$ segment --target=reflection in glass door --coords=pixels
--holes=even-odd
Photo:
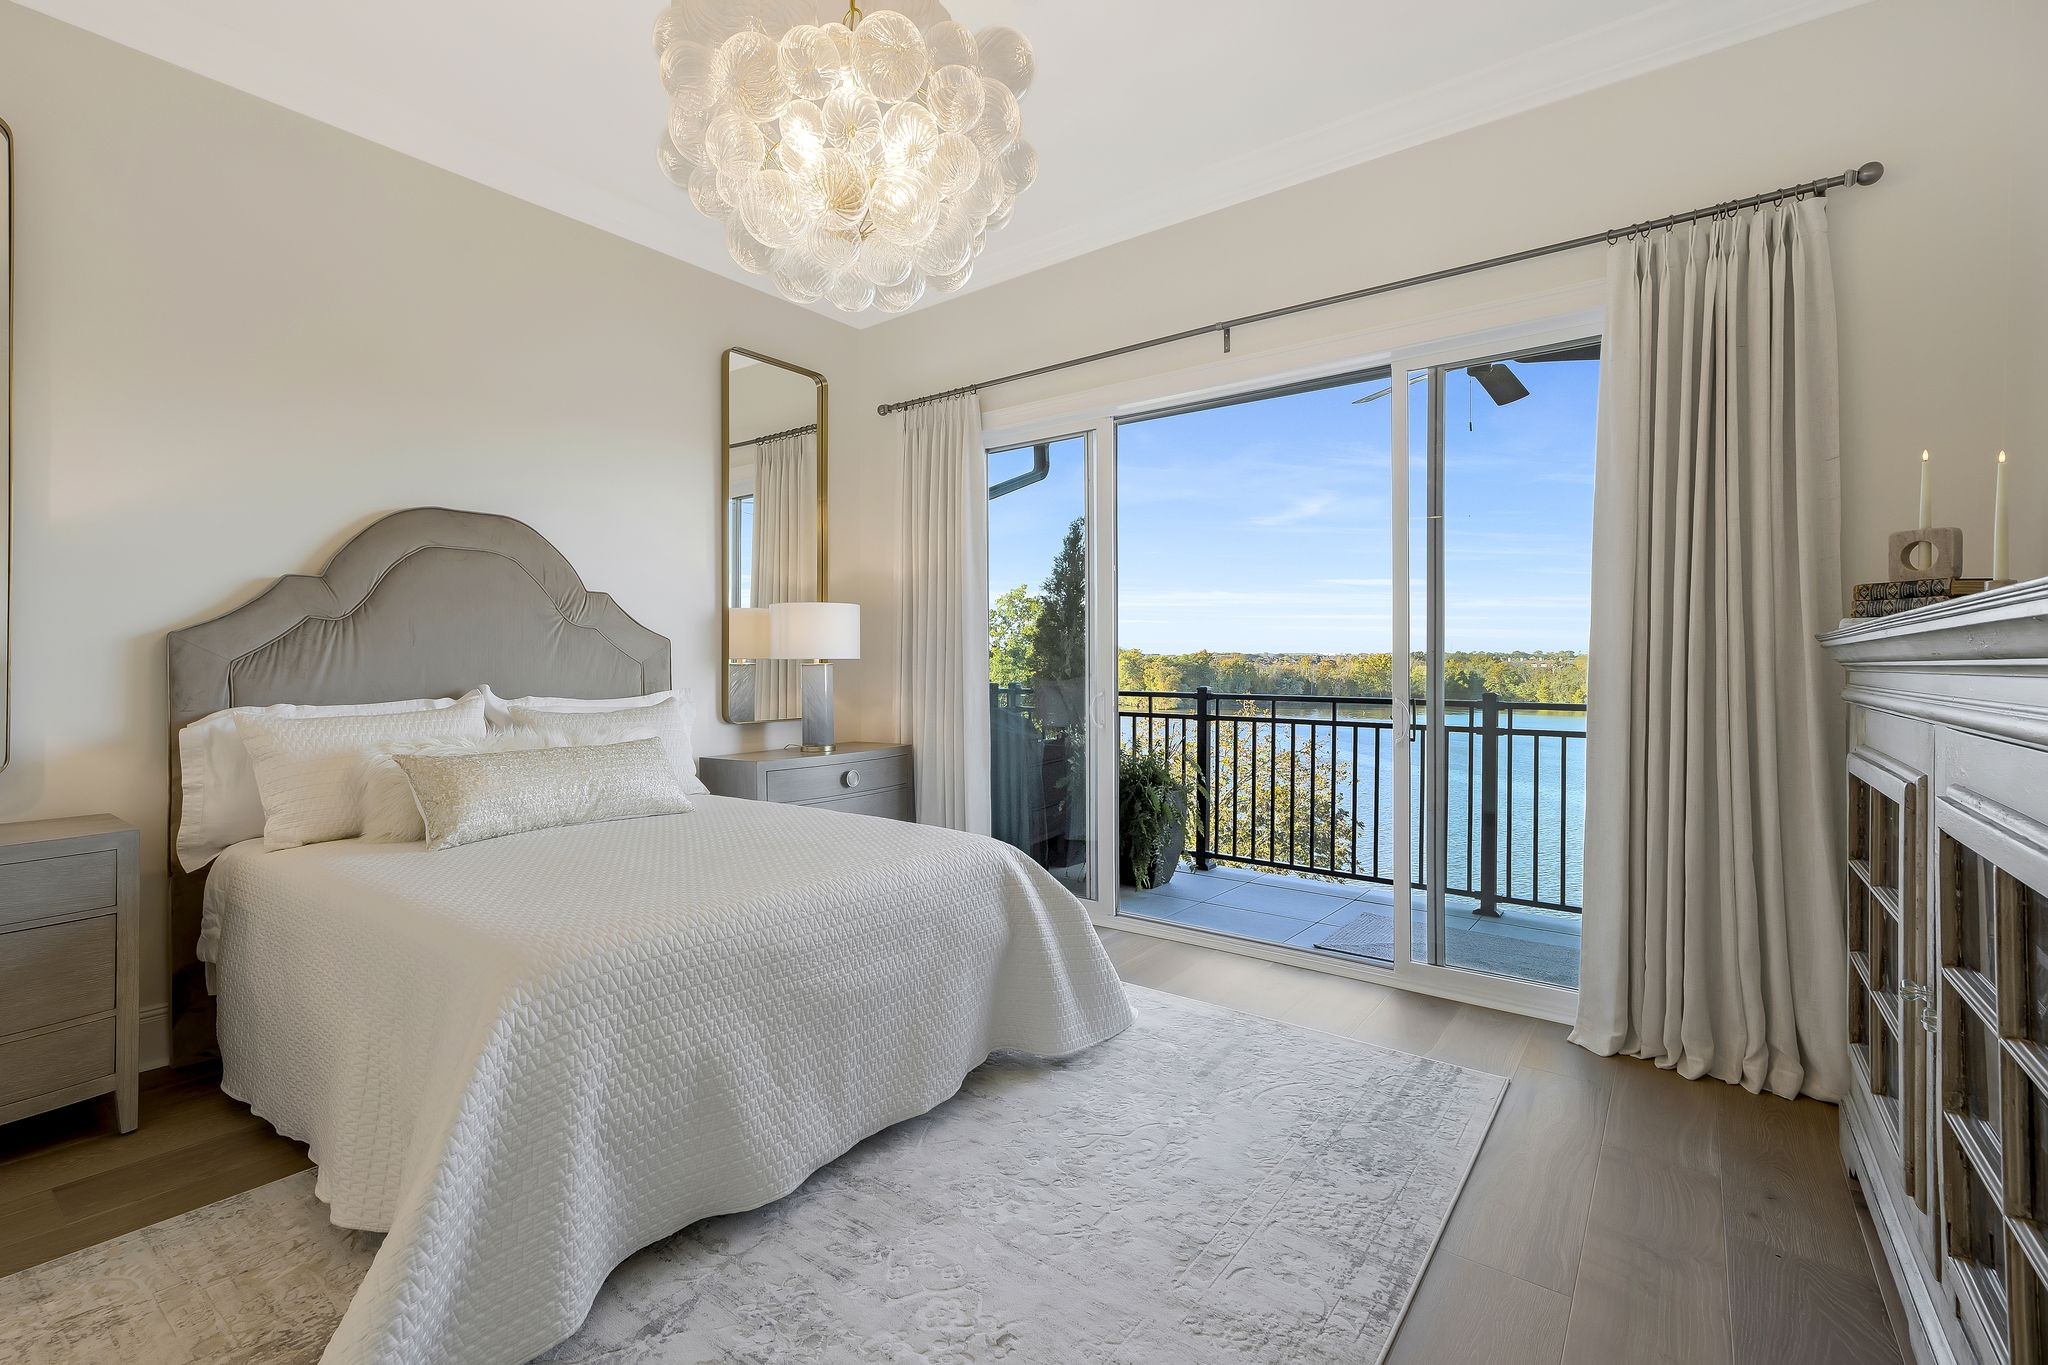
[[[1089,514],[1092,435],[1080,434],[987,452],[989,587],[988,632],[992,835],[1024,851],[1084,901],[1097,900],[1099,871],[1096,835],[1099,801],[1091,752],[1098,689],[1091,686],[1097,651],[1090,575],[1095,567],[1096,533]]]

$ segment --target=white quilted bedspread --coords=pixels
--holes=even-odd
[[[700,796],[693,813],[526,834],[443,851],[346,841],[266,854],[250,843],[223,854],[209,878],[202,956],[215,965],[225,1089],[285,1133],[308,1142],[335,1223],[389,1234],[322,1359],[330,1363],[518,1362],[574,1333],[610,1270],[629,1253],[698,1219],[776,1200],[861,1138],[943,1102],[993,1049],[1067,1055],[1122,1031],[1132,1019],[1119,982],[1077,902],[1022,854],[987,839],[864,817]]]

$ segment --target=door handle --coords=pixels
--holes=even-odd
[[[1932,992],[1928,986],[1909,980],[1901,980],[1899,994],[1902,1002],[1916,1007],[1917,1021],[1925,1033],[1934,1034],[1938,1028]]]

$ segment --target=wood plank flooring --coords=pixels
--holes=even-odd
[[[1639,1061],[1595,1058],[1566,1043],[1562,1027],[1196,946],[1108,930],[1102,936],[1127,981],[1511,1077],[1509,1092],[1388,1359],[1390,1365],[1629,1365],[1882,1364],[1901,1359],[1836,1150],[1835,1110],[1823,1105],[1755,1097],[1717,1082],[1687,1082]],[[141,1129],[125,1137],[113,1133],[111,1101],[87,1103],[0,1129],[0,1274],[7,1274],[305,1168],[306,1153],[221,1093],[211,1070],[157,1071],[144,1076]]]

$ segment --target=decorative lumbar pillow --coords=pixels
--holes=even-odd
[[[263,835],[266,848],[274,850],[358,836],[363,830],[363,803],[368,770],[378,754],[406,741],[484,739],[484,702],[475,694],[450,707],[422,712],[294,719],[252,715],[238,721],[260,792],[265,816]]]
[[[581,744],[615,743],[635,732],[651,733],[663,741],[679,780],[690,794],[705,794],[709,790],[697,777],[687,709],[677,697],[650,706],[608,711],[549,711],[513,704],[508,709],[509,722],[514,728],[546,730],[561,733]]]
[[[574,746],[578,741],[555,730],[508,729],[489,734],[480,739],[405,741],[380,750],[370,760],[364,778],[362,841],[380,843],[420,842],[425,838],[424,823],[409,781],[394,760],[396,754],[455,756]],[[645,730],[621,735],[620,739],[650,739],[658,737]]]
[[[464,698],[413,699],[382,703],[328,706],[292,704],[224,709],[187,724],[178,732],[180,802],[176,849],[180,866],[187,872],[198,871],[230,845],[263,835],[265,819],[262,801],[238,719],[253,716],[295,719],[352,715],[385,715],[451,708],[466,699],[484,695],[480,689]]]
[[[407,777],[423,820],[429,848],[441,849],[517,833],[589,823],[683,813],[692,808],[660,739],[649,738],[618,743],[456,755],[392,754],[393,761]]]

